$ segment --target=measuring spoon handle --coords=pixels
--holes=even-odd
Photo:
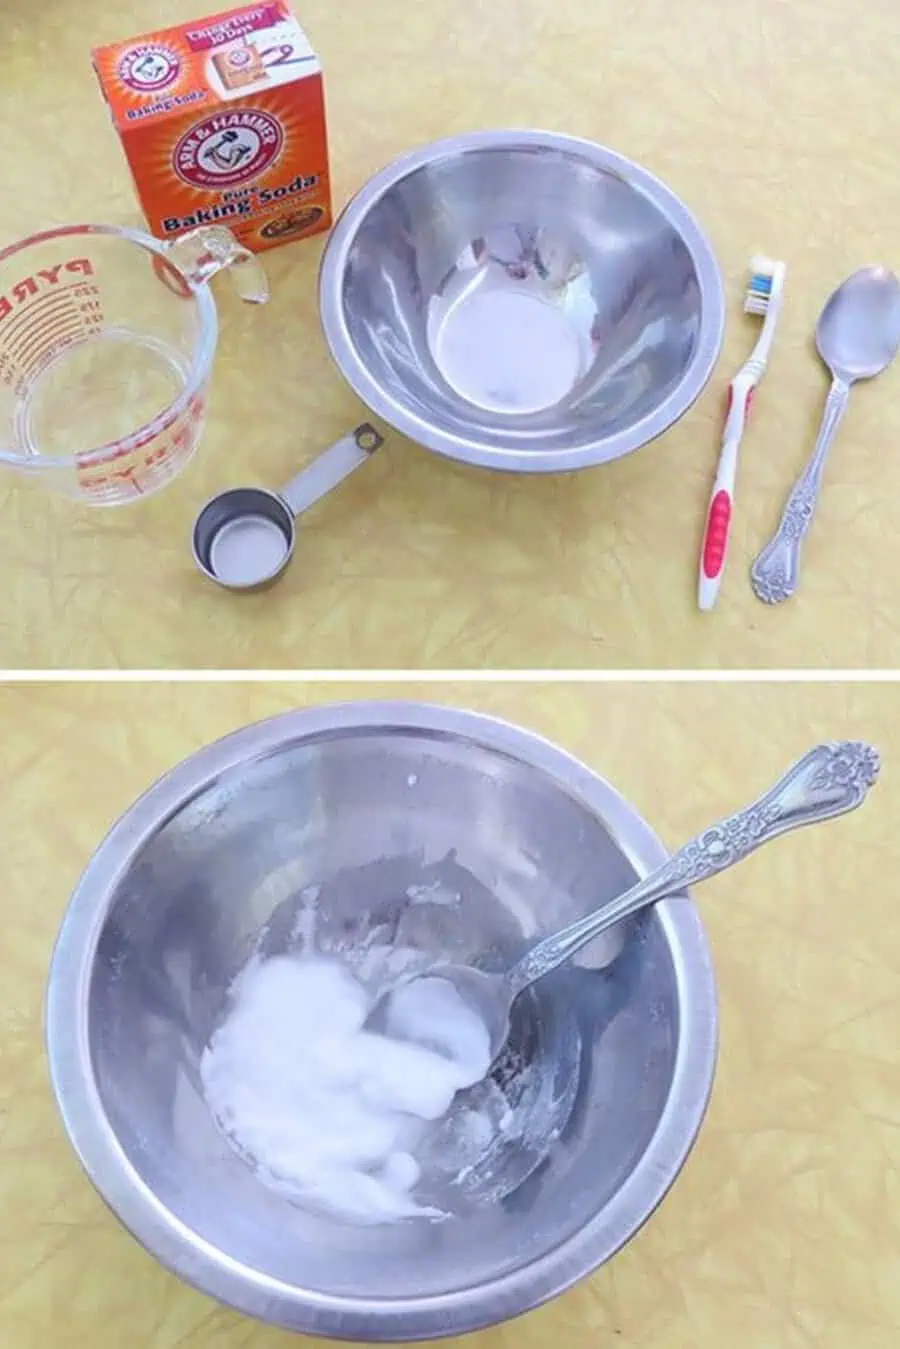
[[[383,445],[384,439],[370,423],[362,423],[352,432],[338,441],[323,452],[279,491],[279,495],[288,506],[296,518],[329,493]]]
[[[764,844],[793,829],[832,818],[859,807],[878,775],[881,763],[877,751],[867,743],[848,741],[823,743],[805,754],[763,797],[700,834],[647,877],[593,913],[533,946],[505,977],[512,996],[557,967],[613,925],[659,900],[682,893],[686,888],[739,863]]]
[[[827,455],[839,424],[846,410],[850,393],[850,384],[835,377],[827,399],[816,444],[809,462],[791,490],[776,533],[754,562],[750,573],[751,585],[758,599],[768,604],[777,604],[789,598],[796,590],[799,580],[799,566],[802,543],[811,525],[820,491]]]

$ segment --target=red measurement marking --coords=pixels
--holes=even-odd
[[[16,385],[17,391],[27,390],[34,382],[52,363],[55,358],[62,352],[78,344],[81,336],[77,333],[63,334],[44,350],[39,358],[32,363],[28,368],[20,372],[20,377]]]
[[[53,289],[35,295],[17,311],[3,327],[2,336],[5,373],[0,377],[8,386],[12,379],[24,375],[33,378],[48,361],[81,339],[93,336],[101,330],[103,315],[98,290],[94,282],[56,283]],[[43,278],[55,275],[56,268],[37,274]]]
[[[70,312],[76,304],[75,293],[80,288],[72,286],[63,286],[38,296],[16,313],[2,329],[2,339],[4,343],[13,343],[21,333],[30,330],[38,318],[43,319],[49,312]],[[102,308],[97,301],[100,311],[98,317],[102,319]],[[91,286],[90,290],[96,293],[96,287]]]
[[[143,488],[137,476],[142,466],[138,464],[133,464],[102,474],[79,478],[81,488],[89,494],[106,495],[110,488],[128,486],[134,495],[143,495]]]
[[[81,317],[70,309],[68,313],[56,315],[47,319],[35,328],[17,347],[20,362],[26,366],[42,356],[48,344],[53,341],[64,331],[77,332],[83,335],[87,329]]]
[[[82,326],[70,327],[59,330],[52,340],[38,355],[26,372],[29,379],[34,379],[43,372],[61,352],[81,343],[84,339],[84,332]]]
[[[156,427],[122,444],[88,456],[76,456],[76,470],[82,490],[89,495],[103,496],[112,490],[127,489],[131,494],[139,495],[144,493],[146,476],[173,459],[189,452],[197,434],[197,424],[204,410],[204,396],[197,395],[179,417],[162,428]]]
[[[112,488],[121,488],[126,485],[136,496],[145,492],[144,477],[167,462],[172,457],[177,445],[166,441],[143,455],[137,462],[112,468],[108,470],[80,475],[79,480],[81,488],[91,495],[104,495]]]
[[[88,303],[93,303],[102,308],[102,298],[97,287],[91,284],[82,285],[74,284],[67,287],[72,296],[81,302]]]
[[[42,324],[39,331],[32,329],[20,335],[17,340],[9,349],[8,354],[12,357],[21,365],[27,362],[30,357],[45,344],[49,336],[63,324],[68,324],[74,321],[79,323],[83,321],[70,313],[64,313],[54,314],[46,323]]]
[[[89,259],[77,258],[61,262],[53,266],[39,269],[29,276],[23,278],[4,294],[0,294],[0,321],[14,313],[19,306],[29,304],[33,298],[49,288],[69,285],[72,273],[82,276],[93,276],[93,267]],[[60,281],[64,273],[68,274]]]
[[[8,337],[4,333],[4,340],[11,341],[13,345],[23,342],[28,342],[36,330],[61,317],[68,317],[77,311],[75,306],[69,297],[64,297],[50,305],[44,306],[29,315],[29,322],[20,325],[15,332],[11,332]]]
[[[24,311],[19,312],[2,331],[2,340],[5,345],[13,341],[20,333],[29,331],[36,320],[53,311],[70,312],[72,305],[71,297],[65,292],[52,292],[38,299]]]
[[[47,352],[42,360],[38,362],[35,368],[28,373],[27,379],[23,382],[26,388],[36,380],[52,363],[54,359],[77,344],[77,338],[60,338]]]
[[[87,452],[77,457],[77,466],[85,471],[106,466],[144,449],[164,437],[178,449],[184,448],[190,442],[195,425],[205,410],[205,396],[198,393],[177,417],[170,417],[167,421],[151,423],[133,436],[126,438],[121,442],[103,447],[99,450]],[[163,453],[168,456],[169,450],[168,444]]]
[[[65,337],[68,346],[84,338],[84,329],[80,320],[74,319],[64,323],[55,325],[49,338],[45,335],[41,340],[41,346],[35,350],[27,349],[18,349],[10,355],[10,364],[14,362],[17,374],[33,378],[37,372],[46,362],[48,351],[57,351],[60,338]]]

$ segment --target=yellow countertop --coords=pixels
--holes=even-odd
[[[368,696],[428,699],[487,710],[551,737],[609,777],[672,846],[771,784],[792,758],[822,738],[864,737],[881,747],[884,775],[863,810],[782,840],[696,893],[711,939],[721,996],[720,1064],[710,1111],[694,1152],[673,1191],[636,1239],[597,1275],[535,1314],[466,1342],[476,1347],[614,1344],[622,1349],[895,1349],[900,1337],[900,1036],[900,929],[897,922],[900,691],[891,686],[370,686]],[[48,1087],[41,1037],[41,1003],[53,936],[74,883],[107,827],[153,779],[199,746],[245,723],[290,707],[352,697],[360,689],[338,685],[135,686],[0,686],[0,728],[8,786],[0,813],[5,859],[4,961],[0,1000],[0,1345],[30,1349],[282,1349],[301,1342],[218,1307],[165,1273],[120,1227],[85,1180],[62,1133]]]
[[[263,310],[244,308],[220,286],[222,328],[209,424],[200,453],[184,477],[151,501],[112,512],[88,512],[3,472],[0,476],[3,582],[0,588],[0,667],[371,667],[900,666],[894,579],[900,570],[900,386],[896,370],[857,392],[831,461],[797,600],[773,612],[750,592],[746,568],[777,522],[789,487],[809,453],[828,384],[810,343],[815,319],[829,291],[866,261],[897,262],[899,102],[896,96],[897,0],[741,0],[640,0],[496,0],[491,3],[299,0],[298,11],[326,71],[335,198],[339,207],[377,169],[412,146],[468,128],[538,125],[596,139],[647,165],[681,194],[711,235],[725,275],[730,317],[723,355],[708,391],[680,424],[652,447],[615,464],[567,478],[524,479],[450,465],[394,435],[378,459],[307,516],[292,569],[271,592],[242,598],[219,592],[194,571],[187,542],[194,513],[213,491],[249,482],[277,487],[365,414],[328,357],[317,319],[315,285],[321,238],[268,253],[273,299]],[[90,46],[204,14],[199,0],[105,0],[90,6],[57,1],[5,9],[0,122],[12,131],[0,144],[0,244],[55,223],[84,219],[137,223],[130,178],[91,71]],[[725,385],[748,353],[757,329],[740,311],[749,258],[759,251],[789,262],[786,310],[743,459],[731,560],[719,607],[711,618],[695,609],[697,549],[718,450]]]

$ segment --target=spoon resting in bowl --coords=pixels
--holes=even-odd
[[[470,966],[439,964],[402,982],[403,986],[422,978],[447,980],[482,1019],[489,1037],[492,1064],[508,1039],[511,1006],[522,991],[554,970],[613,925],[663,899],[684,894],[685,889],[739,863],[757,848],[796,828],[830,819],[859,807],[878,775],[881,763],[877,751],[863,742],[822,743],[807,753],[763,796],[750,805],[703,831],[649,875],[616,898],[558,932],[539,941],[505,972],[489,973]],[[391,999],[399,986],[395,984],[384,993],[371,1011],[367,1023],[374,1028],[384,1022]]]

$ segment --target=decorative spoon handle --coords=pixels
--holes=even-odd
[[[605,930],[644,907],[671,896],[742,861],[753,851],[788,831],[840,815],[858,807],[878,776],[880,761],[877,751],[863,742],[822,743],[804,756],[761,799],[704,831],[643,880],[595,912],[536,944],[505,976],[513,996],[560,965]]]
[[[801,547],[812,522],[820,491],[827,455],[849,400],[850,385],[835,377],[828,395],[815,447],[810,460],[791,490],[775,535],[758,556],[750,571],[751,585],[758,599],[768,604],[782,603],[794,593],[798,585]]]

